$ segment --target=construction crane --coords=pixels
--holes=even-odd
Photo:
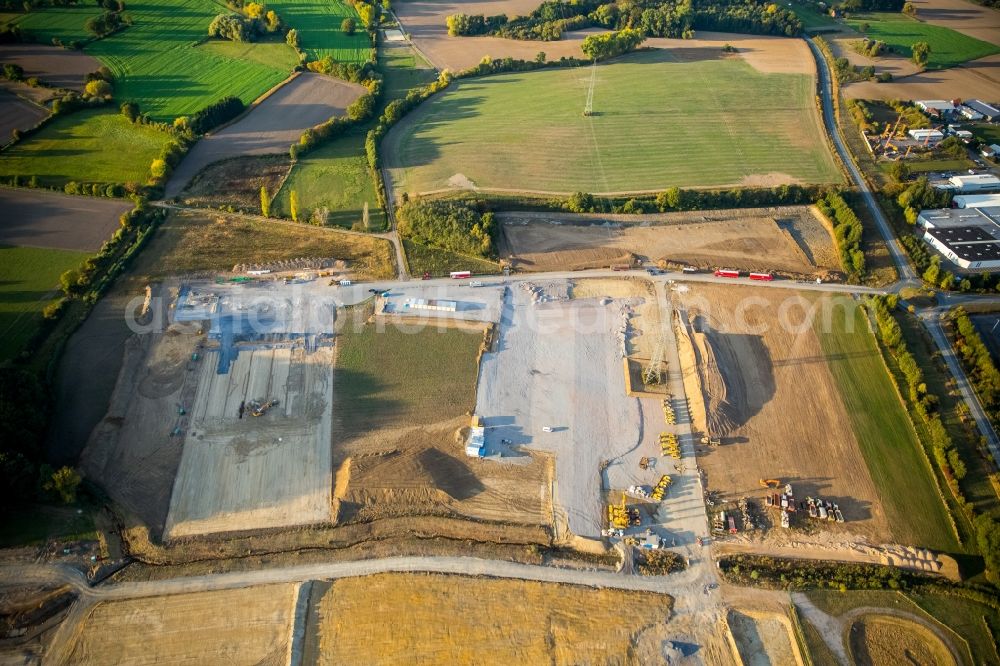
[[[889,133],[884,146],[883,144],[883,152],[887,149],[890,140],[896,135],[896,131],[899,126],[902,119],[902,115],[900,113],[897,117],[896,123],[893,126],[892,130]]]

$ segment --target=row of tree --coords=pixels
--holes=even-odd
[[[834,223],[834,235],[842,267],[854,280],[858,280],[865,274],[865,257],[861,244],[863,229],[861,221],[840,194],[835,192],[830,192],[817,201],[817,207]]]
[[[588,35],[582,42],[581,49],[585,55],[596,61],[604,60],[630,52],[639,47],[646,38],[641,31],[627,28],[619,31],[593,35]]]
[[[619,0],[604,3],[593,0],[579,0],[572,2],[546,0],[527,16],[511,18],[504,15],[489,16],[456,14],[446,18],[449,34],[457,36],[487,34],[516,39],[549,41],[560,39],[564,31],[593,27],[601,27],[616,31],[637,30],[647,36],[681,38],[691,38],[695,29],[720,31],[794,36],[802,31],[802,24],[793,11],[782,7],[777,3],[754,0],[704,0],[696,3],[691,0]]]
[[[961,308],[956,308],[951,317],[955,335],[955,347],[984,407],[989,412],[993,422],[1000,423],[1000,374],[987,347],[983,342],[968,314]]]

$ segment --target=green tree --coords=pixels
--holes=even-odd
[[[545,63],[547,58],[546,53],[542,51],[540,51],[536,54],[535,58],[535,62],[538,63]]]
[[[356,31],[356,21],[352,18],[349,17],[344,19],[341,24],[341,30],[347,35],[354,35]]]
[[[87,83],[85,87],[86,94],[95,97],[106,98],[111,96],[112,92],[112,85],[107,81],[96,79]]]
[[[169,166],[165,160],[158,158],[153,160],[150,167],[150,174],[153,179],[158,181],[164,178],[167,174],[169,170]]]
[[[263,216],[268,217],[270,216],[270,198],[265,185],[260,187],[260,200],[261,212]]]
[[[293,221],[297,222],[299,218],[299,204],[298,195],[296,190],[291,190],[289,197],[289,203],[290,213]]]
[[[378,15],[378,11],[376,7],[365,2],[358,2],[355,6],[362,23],[367,29],[373,28],[375,24]]]
[[[51,474],[50,478],[43,484],[43,489],[50,492],[55,492],[65,504],[73,503],[76,499],[76,493],[82,479],[79,473],[71,467],[65,466]]]
[[[300,48],[300,44],[299,37],[297,30],[293,28],[294,29],[290,29],[286,35],[286,43],[290,46],[297,50]]]
[[[127,101],[121,104],[120,111],[122,115],[129,119],[129,121],[134,123],[139,116],[139,106],[135,102]]]
[[[890,168],[890,176],[897,182],[903,183],[909,178],[910,172],[909,166],[901,160],[893,162]]]
[[[940,274],[940,259],[936,256],[932,259],[931,263],[925,271],[922,278],[928,283],[936,286],[939,282],[941,277]]]
[[[915,64],[922,69],[928,64],[931,47],[927,42],[916,42],[911,47],[911,58],[914,63]]]

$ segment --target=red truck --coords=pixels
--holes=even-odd
[[[723,269],[719,269],[714,272],[714,277],[733,278],[740,278],[740,272],[736,270]]]
[[[774,278],[772,274],[768,272],[752,272],[748,275],[751,280],[762,281],[772,281]]]

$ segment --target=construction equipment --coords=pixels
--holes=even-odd
[[[650,461],[649,458],[644,456],[640,458],[639,465],[640,469],[645,470],[649,469],[649,465]]]
[[[264,402],[254,400],[247,403],[247,408],[252,416],[257,417],[264,415],[269,409],[277,405],[279,401],[276,399],[272,399]]]
[[[781,484],[780,480],[772,479],[760,479],[759,483],[762,488],[778,488]]]
[[[663,475],[650,494],[651,498],[657,501],[661,501],[664,495],[672,483],[672,478],[668,475]]]
[[[630,522],[628,509],[626,503],[626,497],[623,492],[621,503],[608,505],[608,520],[609,524],[612,529],[624,529],[628,527]]]

